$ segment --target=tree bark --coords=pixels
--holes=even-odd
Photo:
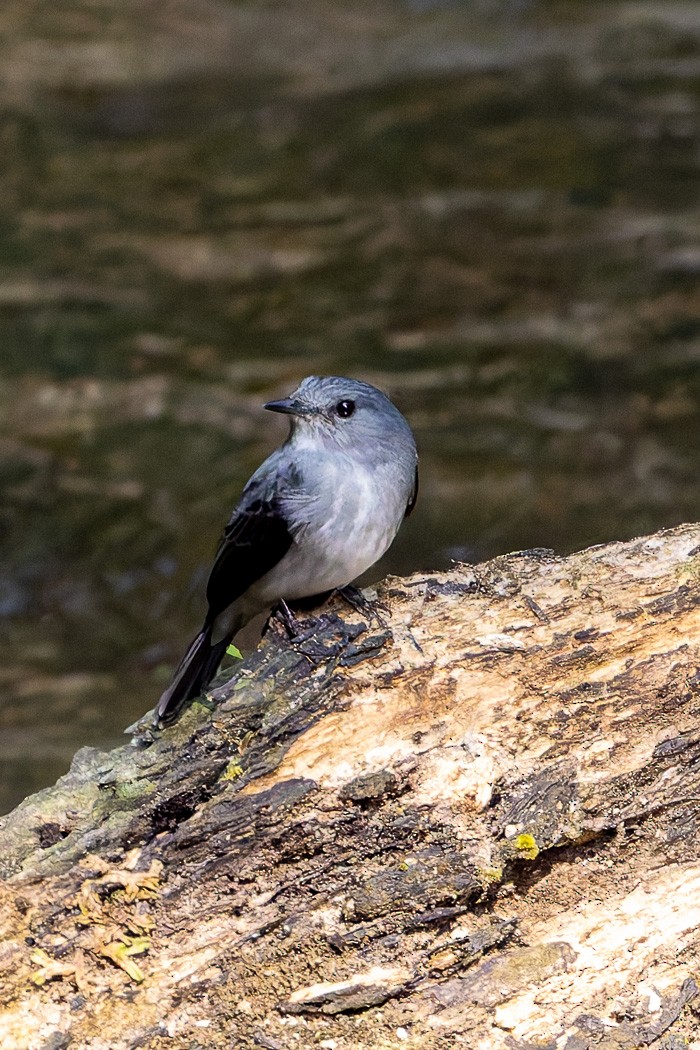
[[[234,1047],[303,1048],[466,1047],[487,1050],[700,1046],[700,998],[694,976],[700,961],[700,525],[560,557],[541,549],[430,575],[384,581],[372,614],[334,602],[293,641],[273,633],[213,691],[211,704],[195,704],[172,729],[154,733],[144,721],[128,744],[110,753],[82,749],[65,777],[0,820],[0,1043],[8,1050]]]

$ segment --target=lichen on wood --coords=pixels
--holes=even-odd
[[[65,777],[0,820],[0,1029],[7,1048],[253,1047],[471,1047],[485,1050],[693,1045],[700,1006],[695,978],[700,952],[700,863],[697,852],[700,805],[700,526],[683,526],[644,539],[602,546],[562,558],[542,549],[382,583],[375,615],[364,617],[338,600],[308,619],[295,641],[271,632],[257,650],[218,679],[208,701],[193,705],[173,728],[157,733],[144,720],[128,743],[109,754],[84,748]]]

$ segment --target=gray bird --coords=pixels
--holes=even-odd
[[[377,561],[390,546],[402,522],[415,506],[418,488],[418,458],[414,438],[407,421],[383,393],[371,385],[347,378],[308,376],[288,398],[266,403],[264,408],[290,416],[290,432],[286,442],[263,462],[247,483],[221,539],[207,587],[208,610],[202,628],[189,647],[156,708],[156,722],[164,724],[174,721],[183,704],[201,693],[211,681],[232,638],[256,614],[277,603],[324,595],[347,585]]]

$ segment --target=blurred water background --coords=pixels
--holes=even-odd
[[[4,0],[0,20],[0,812],[64,772],[79,745],[110,746],[153,702],[202,615],[201,593],[219,531],[246,477],[283,436],[285,424],[259,407],[311,372],[355,375],[387,389],[414,425],[423,457],[419,507],[379,570],[401,573],[538,545],[565,551],[700,517],[700,201],[700,11],[698,3],[517,0],[70,0]]]

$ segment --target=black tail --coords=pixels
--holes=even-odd
[[[157,724],[168,725],[175,721],[182,707],[190,700],[201,694],[214,676],[223,657],[232,635],[224,638],[211,645],[212,624],[204,627],[193,641],[179,665],[171,683],[161,696],[156,709],[155,720]]]

